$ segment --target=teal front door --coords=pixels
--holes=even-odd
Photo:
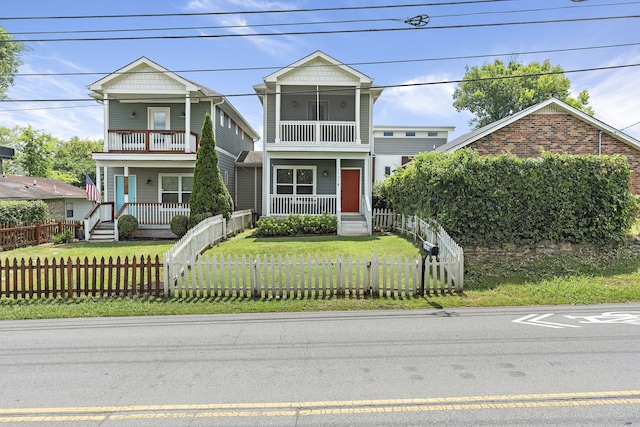
[[[121,175],[115,175],[115,212],[118,212],[124,204],[125,198],[125,177]],[[131,174],[128,178],[129,203],[136,202],[136,176]]]

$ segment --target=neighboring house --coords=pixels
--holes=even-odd
[[[394,172],[396,168],[404,165],[410,161],[412,157],[421,152],[429,152],[447,143],[449,135],[456,128],[449,126],[381,126],[375,125],[373,129],[374,139],[374,157],[373,161],[374,181],[379,181]]]
[[[85,189],[77,187],[63,182],[48,178],[24,176],[0,175],[0,200],[43,200],[48,206],[50,219],[56,221],[83,221],[84,217],[93,207],[94,203],[86,199]]]
[[[617,154],[627,156],[630,165],[632,185],[631,190],[634,194],[640,194],[640,142],[620,131],[556,99],[552,98],[459,137],[436,149],[436,151],[450,152],[465,147],[475,148],[480,155],[496,155],[507,151],[519,157],[538,157],[542,149],[553,153],[610,155]]]
[[[328,214],[338,216],[338,234],[371,234],[371,196],[373,137],[372,116],[373,105],[382,92],[382,88],[374,86],[371,78],[320,51],[318,51],[266,77],[254,88],[264,107],[264,129],[262,169],[262,216],[276,216],[294,214]]]
[[[252,150],[259,136],[243,117],[223,95],[174,73],[143,57],[87,86],[93,97],[104,106],[104,151],[92,154],[96,164],[96,184],[102,191],[102,207],[89,225],[93,228],[97,223],[110,220],[107,205],[113,207],[112,216],[126,213],[137,216],[141,229],[168,230],[171,219],[176,214],[189,214],[188,204],[193,183],[193,175],[201,129],[207,112],[212,118],[221,175],[232,196],[236,194],[235,162],[240,152]]]

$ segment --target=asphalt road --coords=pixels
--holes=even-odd
[[[344,425],[360,426],[418,425],[617,426],[640,425],[640,304],[616,305],[359,312],[306,313],[5,321],[0,322],[0,425],[41,426],[311,426]]]

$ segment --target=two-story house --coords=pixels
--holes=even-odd
[[[207,112],[212,118],[221,174],[231,194],[235,195],[235,161],[242,151],[251,150],[260,136],[222,94],[178,75],[143,57],[87,86],[91,91],[90,95],[103,105],[104,123],[104,151],[92,154],[96,164],[96,184],[102,193],[102,202],[96,209],[88,223],[88,236],[94,226],[125,213],[136,216],[142,230],[155,231],[156,235],[172,236],[168,230],[171,219],[177,214],[189,214],[188,204],[193,182],[193,176],[201,129]]]
[[[264,106],[264,131],[262,167],[262,216],[276,216],[294,214],[330,214],[339,217],[338,234],[371,234],[371,195],[373,139],[372,116],[373,105],[383,90],[373,85],[373,79],[322,52],[318,51],[265,77],[262,83],[253,87]]]
[[[456,129],[452,126],[390,126],[376,125],[373,130],[375,147],[373,163],[374,181],[381,181],[394,172],[396,168],[407,164],[417,153],[433,151],[448,142],[449,135]]]

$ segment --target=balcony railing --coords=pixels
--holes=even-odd
[[[124,151],[128,152],[132,151],[141,152],[185,152],[185,131],[181,130],[168,130],[164,131],[150,130],[110,130],[108,132],[108,148],[109,152],[113,152]],[[198,136],[195,132],[190,132],[191,147],[197,150],[198,140]]]
[[[280,121],[280,142],[285,143],[312,144],[355,144],[357,141],[356,128],[356,122],[318,121]]]
[[[328,214],[335,215],[337,211],[336,208],[336,201],[337,199],[335,195],[330,195],[302,196],[298,195],[294,196],[290,195],[269,195],[270,205],[270,215],[284,215],[297,214],[301,215],[305,214],[316,215]]]

